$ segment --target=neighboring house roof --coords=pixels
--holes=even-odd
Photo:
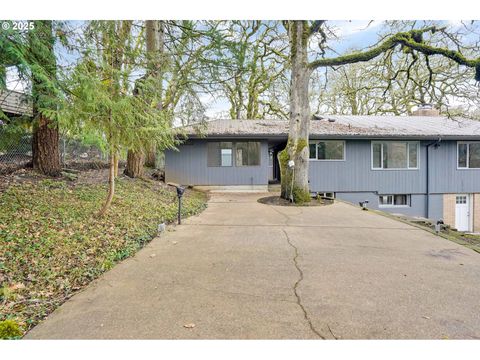
[[[12,114],[17,115],[22,115],[33,116],[33,109],[31,101],[25,93],[23,93],[11,90],[0,90],[0,108],[3,112]]]
[[[355,116],[333,115],[323,115],[321,120],[310,120],[310,137],[344,137],[373,138],[394,137],[427,138],[480,138],[480,121],[471,120],[462,118],[454,119],[441,116]],[[213,120],[196,125],[191,125],[184,128],[185,133],[191,138],[204,136],[213,137],[241,137],[284,137],[288,136],[289,122],[284,120]]]

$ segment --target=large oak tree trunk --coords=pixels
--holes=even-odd
[[[309,80],[311,72],[308,67],[307,49],[308,41],[308,27],[306,21],[291,21],[289,31],[291,54],[291,71],[290,104],[289,134],[286,148],[279,153],[279,161],[281,173],[281,196],[287,199],[291,199],[297,203],[301,203],[310,201],[308,175],[309,145],[308,147],[310,117],[309,94]],[[294,160],[294,165],[292,169],[288,165],[290,160]]]
[[[55,93],[52,89],[54,85],[56,76],[56,60],[54,52],[54,41],[52,21],[35,21],[35,28],[29,36],[31,54],[33,61],[42,68],[32,71],[32,91],[34,106],[34,119],[32,145],[32,164],[34,169],[46,175],[53,176],[59,176],[61,172],[61,167],[59,145],[59,135],[58,124],[41,113],[41,109],[56,109]]]
[[[127,154],[127,162],[126,167],[124,171],[124,174],[132,178],[142,177],[144,174],[145,154],[141,151],[137,151],[129,150]]]

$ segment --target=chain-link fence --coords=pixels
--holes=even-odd
[[[0,174],[7,174],[26,166],[32,159],[32,135],[30,131],[25,131],[14,133],[8,133],[0,128]],[[70,139],[66,137],[60,137],[59,150],[61,163],[65,166],[74,162],[78,167],[78,163],[86,164],[93,163],[100,164],[108,161],[107,157],[97,146],[91,145],[86,145],[79,141],[74,139]]]
[[[24,167],[27,163],[31,161],[32,155],[32,137],[30,133],[17,131],[13,133],[8,132],[0,127],[0,174],[8,173],[14,171],[19,168]]]
[[[32,135],[31,131],[20,128],[9,130],[0,126],[0,174],[8,174],[26,166],[32,159]],[[107,166],[108,162],[108,157],[98,146],[85,144],[78,140],[70,138],[66,136],[61,136],[59,142],[60,161],[64,167],[73,167],[86,169],[89,168],[98,168]],[[165,164],[165,160],[163,151],[156,154],[155,168],[163,171]],[[123,154],[122,158],[127,155]]]
[[[79,141],[74,139],[70,139],[66,137],[60,137],[60,155],[62,163],[67,163],[72,161],[95,162],[99,162],[108,161],[108,157],[95,145],[86,145]]]

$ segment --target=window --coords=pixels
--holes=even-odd
[[[233,142],[209,142],[207,145],[207,163],[209,167],[228,167],[233,165],[232,152],[233,146]]]
[[[345,160],[345,142],[340,140],[330,140],[326,141],[310,141],[309,146],[310,159],[321,160]]]
[[[221,166],[232,166],[232,149],[221,149]]]
[[[372,142],[372,169],[418,169],[418,162],[419,150],[418,152],[419,142],[393,141],[386,141],[384,142]]]
[[[397,194],[395,195],[380,195],[379,198],[379,206],[382,207],[401,206],[405,207],[406,206],[410,206],[410,195],[402,194]]]
[[[461,142],[463,143],[458,143],[457,148],[457,155],[458,153],[457,160],[458,168],[480,168],[480,142],[473,142],[467,143]]]
[[[260,165],[260,142],[237,142],[235,146],[236,150],[236,166],[255,166]]]
[[[229,167],[233,166],[233,158],[235,153],[235,166],[251,166],[260,165],[260,142],[253,142],[239,142],[235,143],[231,142],[208,142],[207,147],[207,163],[209,167]]]
[[[459,195],[461,196],[456,196],[456,204],[467,204],[467,196],[463,195]]]

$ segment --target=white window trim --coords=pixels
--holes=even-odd
[[[469,144],[474,143],[479,143],[479,141],[457,141],[456,154],[456,166],[457,170],[480,170],[480,168],[473,168],[469,167],[469,148],[470,148]],[[459,145],[461,144],[467,144],[467,155],[466,153],[467,166],[465,167],[459,167]]]
[[[233,167],[234,161],[234,153],[233,148],[220,148],[220,166],[216,166],[219,167],[224,168]],[[223,162],[223,153],[222,155],[223,150],[230,150],[230,165],[223,165],[222,160]]]
[[[396,171],[414,171],[420,169],[420,149],[421,149],[419,141],[415,141],[393,140],[388,140],[382,141],[376,140],[378,141],[371,141],[371,170],[376,171],[387,171],[391,170]],[[381,168],[375,168],[373,164],[374,160],[373,159],[373,145],[378,143],[382,144],[386,142],[398,142],[415,143],[417,146],[417,167],[409,167],[410,159],[410,153],[407,145],[407,168],[383,168],[383,144],[381,147]]]
[[[410,208],[411,206],[411,195],[409,194],[379,194],[377,200],[378,198],[378,204],[379,208]],[[407,204],[405,205],[385,204],[380,204],[380,196],[392,196],[392,200],[394,201],[394,197],[399,195],[405,195],[407,198]]]
[[[343,145],[343,158],[341,159],[318,159],[318,148],[316,145],[315,152],[315,159],[310,158],[310,153],[309,156],[309,161],[331,162],[342,162],[346,161],[346,144],[345,140],[338,140],[330,139],[328,140],[309,140],[309,145],[315,143],[313,144],[318,144],[319,142],[338,141],[342,141]]]

